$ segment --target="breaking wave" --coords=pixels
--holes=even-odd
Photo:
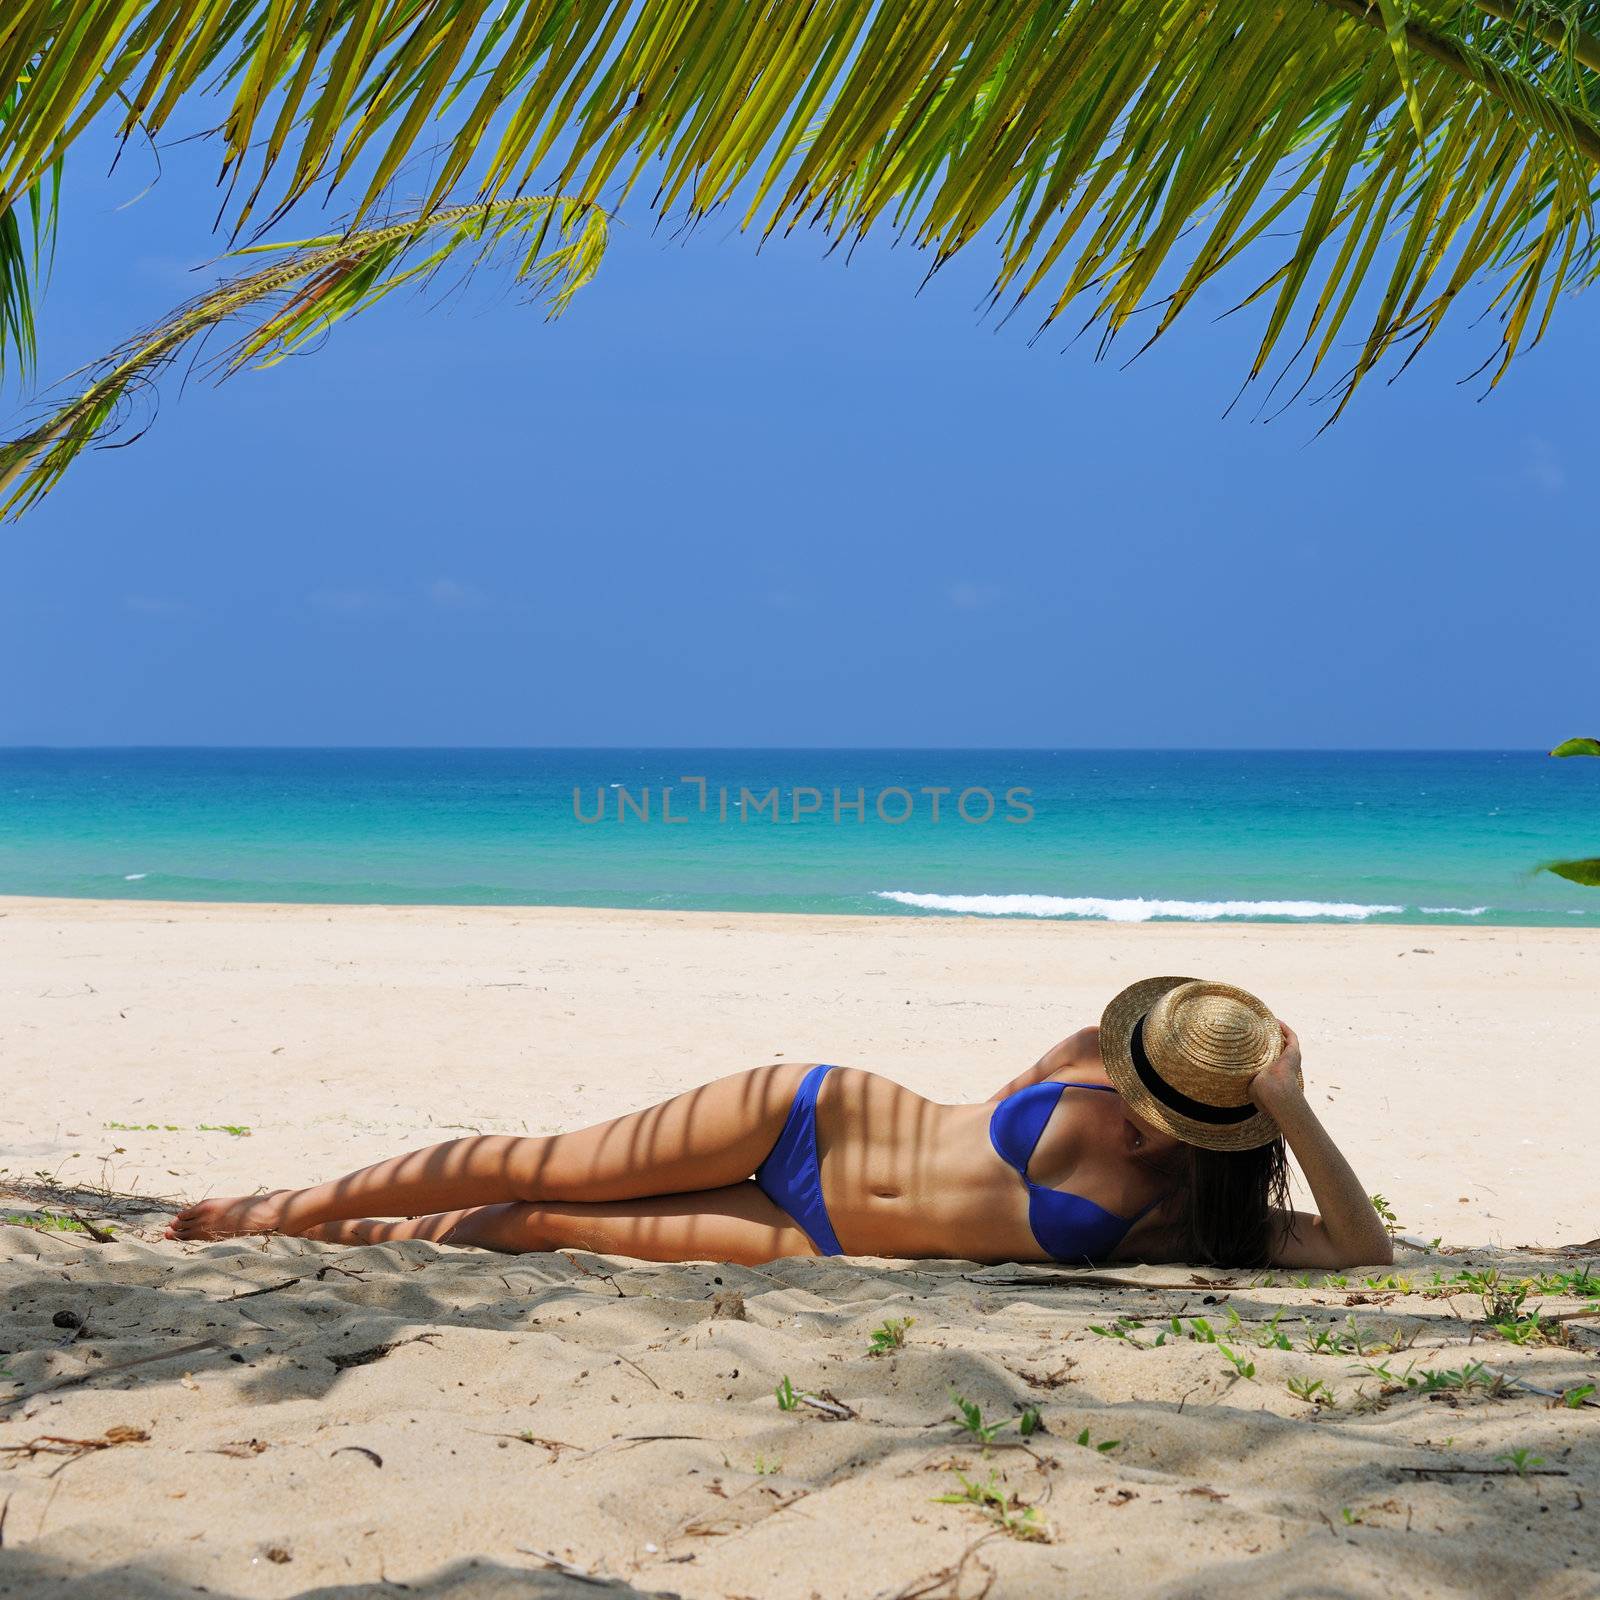
[[[876,892],[876,897],[917,908],[957,914],[1094,919],[1121,922],[1141,922],[1159,919],[1206,921],[1228,918],[1254,919],[1273,918],[1301,920],[1319,919],[1362,920],[1375,916],[1403,914],[1404,906],[1299,900],[1234,900],[1200,901],[1128,898],[1066,897],[1036,894],[932,894],[892,890]],[[1444,914],[1454,908],[1434,908],[1430,914]],[[1485,907],[1461,914],[1475,915]]]

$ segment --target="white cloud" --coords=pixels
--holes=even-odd
[[[997,585],[977,583],[969,580],[958,580],[946,584],[946,594],[950,604],[956,609],[965,610],[985,609],[997,603],[1002,598],[1002,591]]]
[[[480,607],[486,603],[486,597],[482,591],[472,584],[448,577],[437,577],[424,586],[424,593],[434,605],[444,609],[466,609]]]
[[[1554,446],[1548,439],[1530,436],[1525,442],[1524,473],[1536,487],[1549,494],[1558,494],[1565,489],[1567,482],[1565,466]]]
[[[352,614],[383,609],[388,603],[388,598],[381,593],[357,589],[316,589],[306,596],[307,603],[315,609],[336,614]]]

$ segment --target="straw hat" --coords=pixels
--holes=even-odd
[[[1251,1077],[1278,1057],[1284,1047],[1281,1026],[1264,1003],[1248,992],[1223,983],[1168,976],[1141,980],[1118,993],[1105,1008],[1100,1025],[1100,1049],[1107,1074],[1128,1105],[1144,1120],[1187,1143],[1221,1151],[1240,1151],[1266,1144],[1279,1134],[1275,1121],[1251,1101],[1247,1090]]]

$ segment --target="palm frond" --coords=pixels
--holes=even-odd
[[[374,227],[248,248],[235,254],[288,253],[273,264],[233,278],[202,294],[89,369],[88,384],[56,405],[21,437],[0,445],[0,515],[15,516],[47,494],[82,449],[113,434],[125,419],[133,394],[151,385],[184,351],[224,324],[240,325],[232,342],[210,364],[220,379],[251,366],[270,366],[325,335],[337,323],[359,313],[405,284],[428,278],[465,255],[469,270],[506,246],[514,252],[514,273],[556,317],[599,268],[608,237],[608,216],[599,206],[570,196],[544,195],[456,206]]]
[[[9,367],[25,380],[33,374],[37,364],[37,297],[55,240],[62,162],[57,158],[21,192],[0,206],[0,387],[4,384]],[[22,89],[26,76],[0,99],[0,143],[17,111]]]
[[[654,207],[698,218],[731,201],[764,233],[815,223],[851,240],[881,225],[927,248],[934,268],[983,237],[994,239],[996,303],[1041,296],[1046,323],[1071,309],[1114,334],[1148,310],[1158,336],[1215,277],[1242,260],[1241,301],[1264,320],[1252,378],[1278,355],[1313,372],[1334,361],[1339,405],[1385,357],[1411,360],[1466,291],[1477,288],[1500,323],[1496,382],[1514,353],[1543,333],[1560,292],[1600,273],[1591,206],[1600,159],[1600,0],[385,0],[17,0],[0,24],[0,83],[31,74],[0,136],[0,198],[21,193],[120,95],[128,126],[163,127],[185,95],[216,84],[227,105],[219,137],[234,227],[279,214],[321,181],[354,190],[357,221],[374,210],[423,146],[435,161],[423,215],[468,183],[486,201],[544,186],[615,205],[649,173]]]

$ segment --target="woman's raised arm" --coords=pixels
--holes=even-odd
[[[1009,1081],[993,1094],[986,1103],[995,1104],[1008,1095],[1024,1087],[1047,1080],[1062,1070],[1083,1066],[1101,1067],[1099,1052],[1099,1029],[1095,1025],[1079,1030],[1050,1049],[1029,1069]]]
[[[1256,1075],[1249,1086],[1252,1100],[1275,1120],[1309,1184],[1320,1214],[1276,1211],[1272,1265],[1339,1268],[1360,1264],[1390,1264],[1393,1260],[1393,1244],[1359,1179],[1306,1100],[1299,1075],[1300,1045],[1293,1031],[1284,1024],[1285,1048],[1276,1061]]]

